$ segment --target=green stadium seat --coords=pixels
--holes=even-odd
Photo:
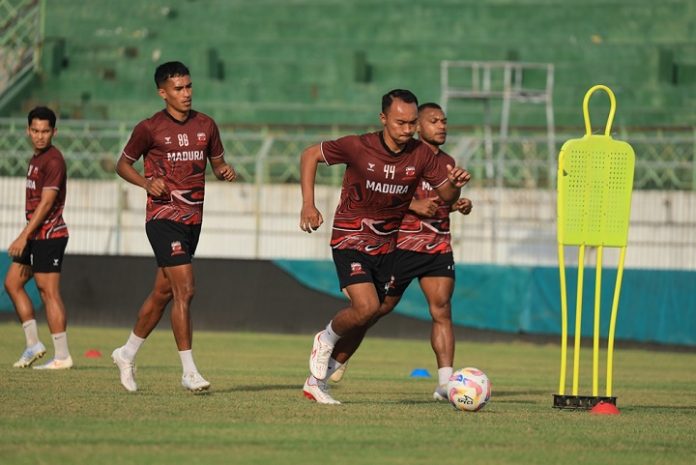
[[[40,82],[8,112],[19,117],[32,102],[54,102],[65,114],[87,118],[138,120],[158,107],[151,76],[156,63],[177,58],[190,66],[196,89],[196,106],[224,123],[273,124],[374,124],[379,97],[394,86],[412,88],[423,101],[440,99],[440,60],[508,60],[554,63],[556,72],[554,98],[556,122],[559,126],[582,125],[579,106],[585,91],[596,82],[612,86],[619,100],[621,125],[694,125],[696,113],[692,111],[696,97],[696,37],[693,33],[693,8],[687,0],[657,4],[652,0],[595,4],[579,0],[453,1],[438,5],[425,1],[340,3],[311,0],[300,4],[283,0],[256,2],[237,0],[204,2],[172,0],[165,5],[129,0],[119,2],[66,0],[46,3],[46,43],[62,45],[47,47]],[[481,124],[481,107],[471,103],[452,105],[450,120],[459,124]],[[513,109],[512,124],[544,126],[545,114],[537,109]],[[61,56],[67,66],[55,68]],[[681,80],[671,79],[673,66]]]

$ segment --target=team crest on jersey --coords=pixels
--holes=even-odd
[[[405,170],[405,173],[406,177],[411,177],[415,176],[416,172],[416,170],[415,166],[407,166]]]
[[[171,256],[181,255],[185,254],[182,247],[180,241],[175,241],[171,242]]]
[[[197,145],[205,145],[206,141],[206,134],[203,132],[198,132],[197,135]]]
[[[368,163],[368,167],[367,170],[373,172],[375,171],[375,163]]]
[[[366,274],[365,273],[365,272],[362,268],[362,267],[361,263],[357,262],[352,262],[350,266],[351,266],[351,276],[362,275]]]

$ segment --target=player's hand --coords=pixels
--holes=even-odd
[[[433,198],[428,198],[426,199],[413,199],[410,204],[409,209],[418,215],[424,217],[430,217],[434,216],[439,206],[437,201]]]
[[[468,183],[471,177],[469,172],[463,168],[459,167],[453,167],[449,164],[447,165],[448,173],[448,178],[450,182],[454,187],[459,188],[463,187],[467,183]]]
[[[473,205],[471,200],[467,198],[462,197],[455,202],[451,207],[451,211],[458,211],[463,214],[467,215],[471,212]]]
[[[154,178],[150,179],[147,179],[145,185],[145,190],[151,195],[155,197],[159,197],[164,195],[168,193],[167,187],[165,182],[163,178]]]
[[[321,214],[317,208],[313,205],[307,205],[302,207],[301,213],[300,224],[300,228],[304,231],[310,233],[318,229],[323,222],[323,218]]]
[[[214,173],[217,178],[224,181],[231,182],[235,180],[237,176],[236,171],[229,165],[226,163],[214,169]]]
[[[12,242],[8,248],[8,254],[12,257],[17,258],[21,256],[25,249],[27,245],[28,240],[23,236],[19,236]]]

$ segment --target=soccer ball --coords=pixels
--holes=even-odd
[[[491,386],[488,378],[485,373],[477,368],[467,367],[454,372],[448,381],[447,388],[449,402],[453,405],[455,409],[462,411],[470,411],[474,412],[479,410],[485,406],[491,397]]]

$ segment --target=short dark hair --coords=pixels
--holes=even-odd
[[[28,126],[31,126],[32,121],[35,119],[48,121],[51,128],[55,128],[56,120],[56,116],[54,112],[50,108],[43,106],[37,106],[31,110],[28,114]]]
[[[442,112],[442,108],[439,104],[432,102],[422,103],[418,108],[419,113],[424,110],[429,109],[441,110]]]
[[[176,61],[171,61],[159,65],[155,71],[154,78],[157,88],[160,88],[170,77],[185,76],[189,76],[190,74],[189,70],[183,63]]]
[[[411,91],[402,89],[394,89],[383,95],[382,100],[382,112],[385,112],[392,104],[393,100],[397,99],[401,100],[406,103],[414,103],[418,106],[418,99]]]

